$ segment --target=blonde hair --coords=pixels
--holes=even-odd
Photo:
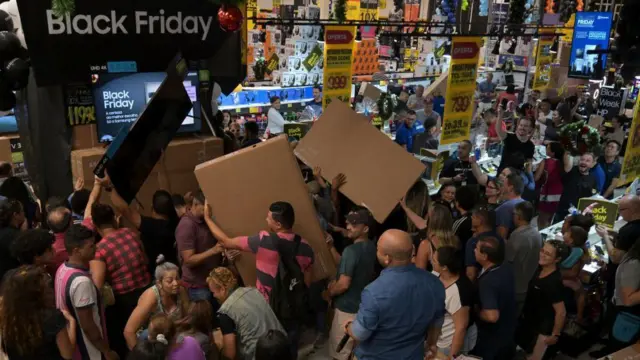
[[[212,270],[209,274],[208,279],[207,277],[207,282],[214,281],[222,286],[226,289],[233,289],[237,287],[238,283],[237,279],[233,273],[228,268],[224,267],[217,267]]]
[[[435,248],[446,247],[444,246],[451,247],[460,248],[460,243],[458,238],[451,229],[447,230],[436,230],[430,232],[431,236],[437,238],[437,244],[433,244],[437,247]]]
[[[451,210],[445,206],[441,204],[435,203],[431,208],[428,214],[428,233],[434,233],[440,231],[451,231],[453,224],[453,219],[451,214]]]

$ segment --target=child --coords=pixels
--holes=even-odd
[[[584,310],[586,302],[586,296],[579,275],[584,265],[590,261],[589,253],[585,246],[589,233],[579,226],[571,226],[563,233],[563,239],[565,244],[571,248],[570,255],[562,262],[560,267],[564,286],[573,290],[575,294],[577,311],[576,316],[576,322],[583,325]]]

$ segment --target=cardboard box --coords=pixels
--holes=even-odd
[[[347,104],[340,102],[332,102],[307,134],[297,145],[295,153],[300,160],[311,168],[317,166],[321,167],[323,176],[327,179],[331,179],[341,172],[347,176],[347,183],[339,190],[356,204],[367,207],[378,222],[382,223],[397,205],[399,201],[414,184],[419,177],[425,170],[425,166],[404,148],[395,143],[386,135],[370,124],[366,116],[357,114]]]
[[[359,95],[361,95],[365,98],[368,98],[376,102],[382,93],[382,91],[373,85],[369,83],[365,82],[362,82],[359,92]]]
[[[17,136],[11,136],[9,137],[0,137],[0,161],[13,163],[11,147],[11,139],[13,138],[17,138]]]
[[[640,342],[633,345],[627,347],[601,359],[614,360],[627,360],[634,359],[632,360],[640,359]]]
[[[80,125],[72,127],[72,149],[74,150],[87,149],[100,146],[97,136],[97,129],[96,124],[91,124],[87,125]]]
[[[308,241],[315,253],[314,278],[321,279],[335,275],[336,266],[326,245],[324,233],[321,228],[313,205],[296,159],[292,152],[286,136],[282,135],[275,138],[207,162],[196,167],[195,174],[199,184],[211,205],[214,219],[228,236],[254,235],[267,228],[265,220],[270,205],[276,201],[288,201],[295,209],[295,220],[294,231]],[[256,284],[255,255],[244,252],[236,264],[245,284]]]

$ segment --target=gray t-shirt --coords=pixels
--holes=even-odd
[[[640,289],[640,260],[630,258],[629,256],[625,255],[618,267],[616,271],[615,282],[615,288],[614,301],[616,305],[623,306],[622,299],[622,288],[631,288],[635,290]]]
[[[514,271],[515,281],[515,288],[516,294],[526,294],[529,282],[537,269],[539,260],[539,255],[542,244],[542,239],[540,234],[535,227],[529,225],[518,228],[513,231],[506,243],[506,260],[512,263]]]
[[[375,264],[377,260],[376,253],[376,245],[371,241],[361,241],[353,244],[345,248],[342,255],[337,273],[336,280],[343,274],[347,276],[351,277],[351,283],[347,291],[340,295],[334,298],[334,303],[336,308],[343,312],[354,314],[358,312],[362,290],[374,279]]]

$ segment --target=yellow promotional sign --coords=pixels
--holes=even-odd
[[[537,48],[536,57],[536,69],[533,81],[533,90],[538,90],[542,91],[547,88],[550,80],[551,70],[551,65],[553,61],[553,54],[550,50],[553,44],[555,30],[551,29],[542,29]]]
[[[476,87],[477,68],[479,57],[479,52],[482,41],[480,37],[454,37],[451,49],[451,64],[447,81],[447,89],[445,103],[445,109],[442,126],[443,127],[441,137],[440,144],[443,145],[459,142],[470,138],[470,129],[474,106],[474,95]]]
[[[325,33],[324,62],[323,91],[323,109],[331,103],[332,99],[337,98],[341,101],[349,103],[351,94],[353,53],[356,27],[352,26],[326,26]]]
[[[378,4],[378,0],[361,0],[360,5],[360,14],[358,20],[367,21],[377,21],[379,16]]]
[[[640,97],[637,98],[632,123],[629,129],[629,135],[621,172],[621,177],[622,183],[617,184],[620,186],[631,182],[640,176]]]
[[[347,2],[346,7],[347,5],[346,18],[348,20],[359,20],[360,14],[360,0],[347,0]]]

